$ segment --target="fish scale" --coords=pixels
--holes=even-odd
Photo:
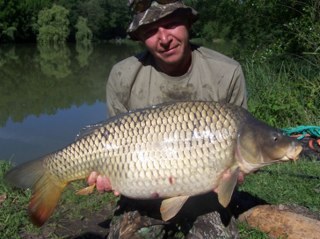
[[[58,174],[63,181],[70,181],[80,177],[87,176],[89,172],[93,170],[97,171],[102,175],[108,176],[114,189],[129,197],[150,198],[155,192],[161,197],[172,197],[178,187],[180,194],[197,194],[203,191],[202,185],[213,188],[215,184],[214,177],[209,180],[202,179],[218,173],[215,169],[220,168],[219,164],[225,156],[224,151],[236,137],[236,133],[229,129],[226,132],[230,139],[226,141],[222,136],[222,125],[219,121],[224,120],[231,112],[212,110],[206,103],[198,104],[183,103],[176,105],[171,105],[160,108],[128,115],[114,122],[109,123],[96,130],[92,134],[80,139],[79,144],[72,144],[60,152],[56,153],[55,159],[50,158],[46,162],[53,175]],[[154,178],[154,161],[163,166],[158,174],[163,175],[160,179]],[[151,182],[155,180],[171,189],[163,188],[155,189]],[[162,121],[159,115],[167,116],[168,123],[166,128],[162,127]],[[208,165],[210,156],[216,158],[215,164]],[[123,173],[125,169],[140,172],[131,174]],[[224,161],[223,169],[225,164],[231,164],[231,157]],[[136,187],[138,181],[142,181],[144,188]],[[62,166],[69,161],[74,163],[69,167]],[[169,177],[175,178],[175,184],[170,184]],[[74,147],[84,149],[75,154]],[[193,170],[200,165],[203,167],[201,171]],[[209,154],[210,147],[216,149]],[[213,119],[208,116],[218,114]],[[184,177],[188,177],[187,181],[180,179]],[[144,125],[144,132],[139,130]],[[193,185],[201,184],[200,188]],[[124,167],[127,163],[131,167]],[[98,159],[104,156],[105,160]],[[208,167],[212,170],[204,170]],[[210,119],[217,120],[216,123]],[[92,161],[96,163],[85,163]],[[55,167],[61,165],[59,169]],[[230,123],[226,126],[229,128]]]
[[[112,190],[128,197],[138,199],[165,198],[160,209],[164,220],[168,220],[177,213],[189,196],[201,194],[214,190],[218,192],[219,201],[224,207],[229,203],[239,172],[248,173],[270,163],[275,162],[295,159],[302,149],[295,141],[276,130],[255,119],[243,108],[228,104],[222,104],[214,102],[178,102],[166,104],[126,113],[96,125],[82,137],[63,149],[48,155],[41,159],[18,167],[8,173],[7,179],[17,186],[31,186],[33,190],[33,196],[30,203],[29,210],[34,224],[41,225],[51,215],[63,189],[69,182],[79,179],[84,179],[93,171],[108,178]],[[48,200],[49,195],[53,190],[57,193]],[[31,170],[38,172],[28,178]]]

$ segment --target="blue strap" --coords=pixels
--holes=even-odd
[[[283,129],[284,133],[290,136],[290,135],[295,134],[302,134],[296,139],[301,139],[305,137],[308,134],[313,137],[315,137],[320,138],[320,126],[299,126],[295,127],[292,127]]]

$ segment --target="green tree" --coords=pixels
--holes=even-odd
[[[77,5],[76,10],[80,16],[82,16],[88,19],[88,27],[92,30],[94,38],[103,39],[109,39],[117,37],[126,37],[126,29],[131,19],[131,18],[127,4],[127,0],[90,0],[81,2]]]
[[[76,42],[81,44],[86,45],[90,44],[93,36],[92,33],[91,29],[88,27],[87,23],[87,19],[83,17],[80,16],[78,19],[77,23],[75,27],[77,31],[75,36],[76,38]]]
[[[88,26],[92,31],[95,38],[100,38],[100,36],[99,32],[102,27],[101,23],[103,22],[105,18],[105,14],[106,10],[102,8],[102,1],[100,0],[90,0],[88,1],[84,1],[79,3],[77,7],[78,14],[81,16],[85,17],[88,21]]]
[[[318,55],[319,51],[319,4],[319,0],[223,0],[216,1],[211,0],[185,0],[186,4],[194,7],[199,13],[199,20],[194,24],[191,36],[211,41],[216,38],[240,42],[249,52],[254,52],[254,56],[265,59],[278,55],[290,53],[299,54],[306,53]],[[39,42],[54,41],[76,40],[77,22],[80,16],[87,19],[87,25],[92,32],[93,40],[100,40],[126,37],[126,30],[131,19],[130,11],[127,5],[127,0],[57,0],[53,1],[47,0],[1,0],[0,5],[0,42],[11,41],[35,41],[37,32]],[[51,7],[52,2],[68,10],[68,13],[52,13],[53,9],[46,9]]]
[[[0,35],[0,39],[2,37],[4,39],[5,39],[9,40],[14,41],[15,37],[15,32],[17,31],[16,27],[13,26],[5,27],[1,24],[0,23],[0,27],[3,29]]]
[[[106,11],[106,18],[104,22],[102,22],[102,26],[106,26],[102,28],[101,35],[110,38],[125,37],[126,35],[126,30],[129,25],[132,16],[129,9],[127,5],[128,1],[126,0],[107,0],[109,1],[104,1],[103,8],[108,11]]]
[[[292,0],[223,0],[219,1],[205,0],[187,0],[185,1],[199,11],[199,20],[194,26],[194,36],[206,39],[210,41],[215,38],[223,38],[227,40],[235,40],[243,45],[256,59],[263,60],[269,59],[275,56],[286,54],[300,54],[307,51],[314,54],[319,46],[319,4],[319,0],[302,0],[300,1]]]
[[[295,37],[295,39],[301,49],[303,54],[308,56],[312,59],[315,60],[315,64],[320,65],[320,2],[316,0],[309,3],[305,5],[302,10],[302,14],[298,17],[292,19],[289,23],[285,25],[288,29]]]
[[[35,41],[36,36],[35,32],[33,28],[34,23],[39,11],[43,8],[49,5],[51,1],[47,0],[4,0],[0,2],[0,42],[16,42]]]
[[[22,14],[19,10],[19,1],[17,0],[10,0],[6,1],[0,1],[0,40],[6,42],[15,40],[20,19]]]
[[[40,11],[38,17],[37,26],[38,24],[38,29],[39,35],[38,33],[37,39],[40,44],[44,44],[49,43],[57,44],[66,42],[69,34],[69,22],[68,18],[69,10],[61,6],[55,4],[49,9],[45,9]]]

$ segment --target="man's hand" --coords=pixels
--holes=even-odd
[[[242,172],[240,172],[238,176],[237,183],[239,185],[240,185],[244,182],[245,176],[246,175]]]
[[[87,180],[88,184],[91,185],[95,184],[98,191],[102,193],[103,192],[108,191],[112,191],[113,189],[109,178],[105,176],[100,175],[96,172],[95,171],[91,172]],[[117,191],[114,191],[114,194],[117,196],[121,194]]]

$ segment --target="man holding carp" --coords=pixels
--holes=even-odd
[[[143,108],[167,102],[186,101],[213,101],[230,103],[247,108],[247,101],[245,79],[240,64],[234,60],[213,50],[190,43],[189,32],[192,25],[198,18],[198,13],[192,8],[177,0],[129,0],[129,5],[133,13],[133,18],[127,30],[128,34],[132,40],[139,41],[145,45],[147,51],[135,56],[127,58],[113,66],[107,82],[106,92],[109,115],[114,116],[131,110]],[[109,179],[100,175],[96,172],[92,172],[88,179],[89,186],[95,184],[99,192],[112,190]],[[244,176],[240,175],[237,181],[242,181]]]
[[[147,52],[126,59],[118,63],[112,68],[107,85],[107,102],[111,116],[118,116],[96,125],[74,142],[61,149],[11,169],[6,175],[6,180],[14,186],[22,188],[31,188],[32,192],[28,210],[31,221],[38,226],[44,225],[53,213],[66,186],[72,181],[87,179],[90,186],[77,192],[80,194],[89,194],[96,186],[99,192],[112,191],[116,195],[122,195],[119,202],[121,210],[128,211],[118,220],[113,218],[107,238],[173,238],[176,232],[181,233],[187,238],[239,238],[234,219],[230,211],[233,206],[238,207],[239,200],[231,200],[236,185],[247,174],[274,163],[296,160],[302,149],[302,145],[279,130],[256,119],[246,110],[247,102],[244,77],[239,63],[210,49],[193,45],[189,41],[189,31],[192,24],[197,18],[197,12],[180,1],[171,0],[151,1],[136,0],[128,2],[134,13],[133,20],[128,29],[131,38],[142,42],[147,47]]]
[[[141,41],[148,50],[136,56],[132,56],[114,65],[111,71],[107,82],[106,93],[109,116],[114,116],[131,110],[143,108],[167,102],[200,100],[205,101],[212,101],[235,104],[247,109],[247,101],[245,79],[240,64],[234,60],[215,51],[207,48],[194,45],[189,42],[189,30],[198,17],[198,13],[192,8],[184,5],[182,1],[171,0],[148,1],[144,0],[130,0],[130,6],[134,13],[133,19],[127,31],[132,40]],[[104,191],[98,182],[98,190]],[[89,178],[89,183],[93,179]]]

